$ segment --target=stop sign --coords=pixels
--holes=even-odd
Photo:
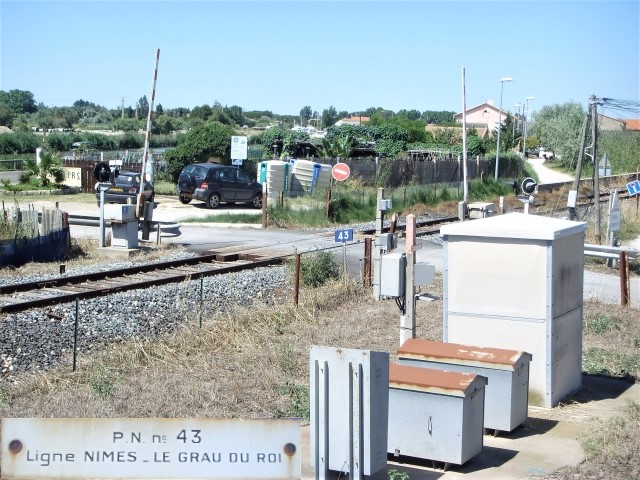
[[[340,181],[344,181],[349,177],[350,173],[350,169],[348,165],[344,163],[338,163],[332,167],[332,176],[335,180]]]

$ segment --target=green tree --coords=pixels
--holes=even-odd
[[[148,116],[149,108],[149,103],[145,94],[138,101],[136,105],[137,117],[140,118],[145,118]]]
[[[214,157],[220,158],[229,164],[230,160],[230,145],[231,137],[235,134],[235,130],[218,122],[208,122],[194,128],[182,137],[175,149],[168,151],[165,155],[167,160],[168,172],[176,182],[180,172],[184,166],[193,163],[206,162],[209,158]]]
[[[324,109],[322,113],[322,128],[326,128],[335,124],[339,120],[337,111],[336,111],[335,107],[331,106],[327,109]]]
[[[446,125],[454,125],[454,116],[456,112],[450,111],[434,111],[428,110],[423,112],[421,117],[427,124]]]
[[[320,148],[320,154],[325,158],[336,158],[345,159],[350,158],[358,143],[352,133],[347,133],[347,135],[334,137],[330,140],[325,137],[322,141]]]
[[[0,91],[0,103],[3,103],[9,106],[15,114],[30,113],[34,113],[38,110],[34,98],[33,93],[23,90],[14,89],[7,92],[5,91]]]
[[[20,180],[23,183],[28,183],[33,177],[37,178],[41,186],[49,186],[52,178],[56,185],[60,184],[64,179],[64,173],[62,164],[60,158],[55,154],[47,150],[42,150],[40,157],[40,161],[39,165],[34,155],[23,162],[23,172],[21,173]]]
[[[206,121],[210,118],[212,114],[212,110],[210,106],[206,104],[203,105],[194,107],[191,112],[191,116],[198,118],[199,118]]]
[[[304,106],[300,111],[300,115],[302,126],[307,126],[309,120],[312,116],[313,112],[310,106]]]
[[[543,107],[537,114],[531,126],[531,134],[536,136],[541,145],[554,151],[555,155],[561,162],[563,166],[573,167],[577,160],[581,133],[585,112],[580,104],[576,102],[569,102],[562,104],[557,104]]]
[[[118,118],[112,122],[112,129],[127,132],[136,132],[142,127],[141,120],[133,118]]]
[[[152,124],[152,134],[169,134],[175,129],[174,124],[174,119],[168,115],[159,115],[156,117],[154,117]]]
[[[10,128],[12,127],[15,116],[14,112],[8,105],[4,103],[0,103],[0,125],[9,127]]]
[[[163,114],[164,113],[163,108],[161,104],[159,104],[156,106],[155,115],[158,116],[159,116]]]

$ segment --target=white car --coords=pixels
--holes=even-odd
[[[540,148],[538,155],[539,158],[549,159],[553,159],[554,157],[554,153],[553,151],[542,148]]]

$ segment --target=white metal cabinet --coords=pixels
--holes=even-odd
[[[585,223],[516,213],[443,226],[441,232],[444,239],[444,284],[443,305],[444,341],[466,344],[531,352],[529,404],[551,407],[562,399],[581,388],[582,320]]]
[[[389,370],[389,410],[388,453],[392,454],[461,465],[483,450],[483,419],[486,378],[478,375],[452,372],[402,365],[392,364]]]

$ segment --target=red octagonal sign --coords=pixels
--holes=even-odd
[[[339,181],[343,181],[347,179],[350,175],[350,169],[348,165],[344,163],[336,163],[332,168],[332,176],[335,180]]]

